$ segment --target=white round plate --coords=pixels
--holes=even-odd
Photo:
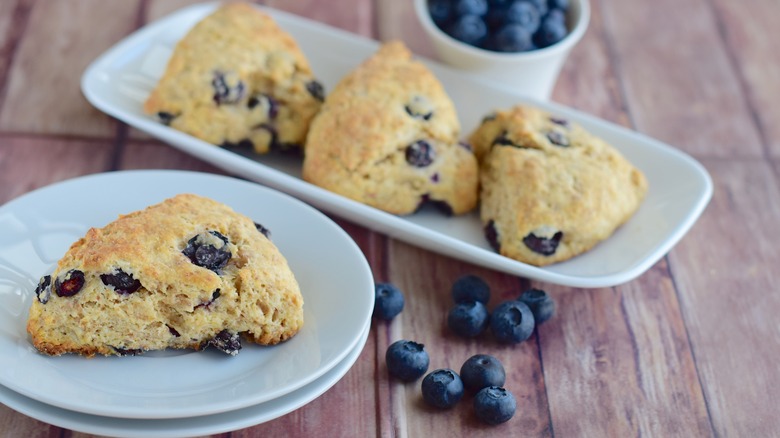
[[[62,409],[36,401],[0,386],[0,402],[13,409],[28,416],[47,423],[79,432],[98,435],[134,438],[147,438],[151,436],[159,438],[171,438],[217,434],[253,426],[275,419],[305,405],[321,395],[342,378],[359,357],[370,331],[370,325],[368,325],[358,343],[341,362],[316,380],[293,392],[264,403],[228,412],[189,418],[163,419],[150,420],[117,418],[92,415]]]
[[[191,417],[229,411],[269,401],[309,384],[339,363],[355,347],[370,320],[373,307],[373,277],[365,257],[350,236],[322,213],[291,197],[253,183],[217,175],[179,171],[123,171],[85,176],[33,191],[0,207],[0,350],[0,385],[36,400],[72,411],[113,417],[152,419]],[[213,351],[154,351],[137,357],[99,357],[88,359],[75,355],[51,357],[38,353],[30,342],[25,325],[37,280],[51,270],[70,245],[92,227],[101,227],[125,213],[133,212],[185,191],[221,201],[271,230],[271,238],[286,258],[299,283],[304,299],[304,328],[291,340],[269,348],[247,343],[235,358]]]

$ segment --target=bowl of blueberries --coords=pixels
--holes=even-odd
[[[590,20],[590,8],[588,0],[414,0],[416,13],[423,27],[430,37],[441,61],[524,94],[541,99],[549,98],[560,70],[570,51],[584,34]]]

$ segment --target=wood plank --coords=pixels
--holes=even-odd
[[[3,136],[0,140],[0,203],[4,203],[37,188],[56,182],[82,175],[108,170],[113,146],[104,142],[96,141],[53,139],[39,137]]]
[[[391,239],[389,251],[389,279],[405,292],[406,304],[404,311],[393,321],[387,345],[401,338],[423,343],[430,356],[429,372],[439,368],[450,368],[458,372],[465,361],[474,354],[484,353],[493,355],[501,361],[507,373],[506,387],[514,394],[518,405],[516,415],[509,422],[496,426],[488,426],[480,422],[473,413],[473,395],[467,394],[454,409],[443,411],[430,408],[422,401],[420,381],[405,384],[389,377],[382,357],[380,378],[389,380],[393,402],[394,427],[397,436],[425,436],[436,430],[436,436],[471,436],[488,434],[506,436],[550,436],[550,429],[547,400],[536,337],[515,346],[501,345],[487,332],[474,339],[463,339],[451,333],[446,324],[447,313],[452,306],[451,287],[456,279],[467,272],[482,276],[491,285],[492,297],[487,307],[492,311],[501,301],[518,298],[523,283],[516,277],[493,272],[423,250]]]
[[[0,403],[0,423],[3,427],[0,427],[0,436],[7,438],[19,437],[42,438],[51,438],[59,436],[59,428],[34,419],[17,412]]]
[[[780,105],[777,105],[777,98],[780,94],[780,53],[775,42],[780,41],[780,30],[776,24],[778,13],[778,3],[774,0],[754,0],[747,2],[738,2],[719,0],[712,0],[721,27],[720,31],[727,44],[728,52],[736,66],[742,80],[753,115],[756,119],[768,149],[774,157],[780,157],[780,124],[776,123],[780,115]]]
[[[433,59],[438,59],[433,44],[418,19],[414,9],[414,0],[381,1],[377,2],[377,19],[378,39],[382,41],[401,40],[408,46],[413,53]]]
[[[669,275],[666,263],[662,261],[637,280],[616,288],[589,290],[578,290],[559,286],[541,285],[557,300],[557,316],[538,329],[554,433],[559,436],[711,436],[707,412],[697,380],[696,368],[689,347],[673,283]]]
[[[227,175],[229,174],[212,165],[174,148],[155,141],[136,141],[130,140],[123,149],[121,153],[118,167],[123,170],[140,169],[173,169],[188,170]]]
[[[780,426],[780,417],[776,416],[777,396],[780,391],[780,376],[777,365],[780,361],[780,334],[777,316],[780,312],[779,286],[776,267],[780,264],[780,247],[772,232],[780,216],[780,196],[778,170],[762,160],[706,160],[704,164],[711,173],[715,184],[713,199],[698,223],[669,256],[680,302],[715,432],[719,436],[776,436]]]
[[[598,2],[602,6],[607,35],[622,85],[623,92],[636,129],[698,156],[759,156],[763,153],[761,143],[735,71],[721,39],[713,13],[706,0],[659,0],[651,2],[640,0],[628,0],[617,2]]]
[[[91,106],[81,94],[79,81],[82,73],[91,61],[135,27],[139,1],[119,1],[85,0],[77,2],[57,2],[39,1],[34,4],[22,41],[14,58],[7,86],[7,92],[0,111],[0,129],[7,131],[64,135],[112,137],[115,131],[115,122]]]

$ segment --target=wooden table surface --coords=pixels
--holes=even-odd
[[[714,180],[714,197],[696,224],[671,252],[636,280],[616,287],[586,290],[538,283],[471,265],[409,245],[335,217],[360,246],[371,264],[376,281],[392,281],[406,292],[407,308],[393,323],[374,322],[366,347],[347,375],[322,396],[298,410],[266,423],[221,436],[554,436],[714,436],[757,437],[780,436],[778,397],[780,390],[780,297],[777,278],[780,261],[780,52],[780,3],[776,0],[592,0],[592,19],[585,37],[570,55],[551,99],[649,135],[690,154],[704,165]],[[0,204],[39,187],[80,175],[116,170],[154,167],[223,173],[218,169],[152,139],[97,111],[80,95],[79,78],[90,61],[132,31],[190,1],[142,0],[5,0],[0,3]],[[435,412],[422,406],[419,384],[405,385],[388,379],[383,357],[388,344],[403,337],[424,342],[432,357],[432,367],[459,367],[468,356],[481,352],[496,355],[508,369],[507,385],[519,402],[515,417],[500,427],[479,425],[466,402],[449,411]],[[447,334],[444,320],[451,281],[467,271],[485,277],[494,291],[490,307],[531,285],[547,290],[558,303],[558,314],[525,342],[509,348],[483,341],[464,341]],[[276,0],[263,3],[379,40],[402,38],[420,55],[433,55],[413,13],[410,0]],[[82,437],[87,435],[40,422],[0,405],[0,435],[7,437]]]

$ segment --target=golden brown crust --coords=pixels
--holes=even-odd
[[[294,39],[277,25],[271,17],[250,5],[242,3],[230,3],[221,7],[193,27],[178,43],[170,59],[165,72],[145,103],[144,112],[158,116],[172,127],[216,145],[228,146],[251,142],[256,152],[265,154],[273,145],[282,148],[303,145],[309,124],[321,105],[321,89],[312,91],[321,85],[314,79],[309,64]]]
[[[322,109],[313,122],[307,142],[303,170],[303,178],[312,183],[355,200],[395,214],[413,213],[424,199],[446,203],[456,215],[474,209],[477,199],[477,166],[471,150],[458,143],[460,127],[453,104],[436,78],[424,65],[413,60],[410,51],[399,41],[385,44],[371,57],[342,79],[328,97]],[[433,152],[429,163],[410,164],[406,156],[409,146],[421,140],[427,142]]]
[[[252,220],[211,199],[185,194],[122,217],[102,228],[92,228],[67,251],[52,274],[48,300],[33,300],[27,327],[36,348],[45,353],[55,355],[71,352],[90,356],[96,354],[121,354],[126,351],[172,348],[198,348],[224,330],[241,334],[255,342],[266,345],[275,344],[291,337],[301,328],[303,322],[302,299],[298,285],[283,256],[269,239],[259,232]],[[230,254],[225,264],[217,268],[197,265],[185,252],[189,249],[210,245]],[[101,276],[119,275],[120,270],[140,282],[140,287],[129,293],[120,290]],[[56,282],[66,283],[75,271],[83,273],[84,285],[73,296],[59,296]]]
[[[584,252],[608,237],[637,211],[648,188],[644,175],[611,146],[587,132],[578,125],[531,107],[518,106],[506,111],[500,111],[486,119],[470,138],[481,161],[480,175],[481,189],[481,218],[487,234],[502,255],[527,263],[540,266],[562,261]]]

